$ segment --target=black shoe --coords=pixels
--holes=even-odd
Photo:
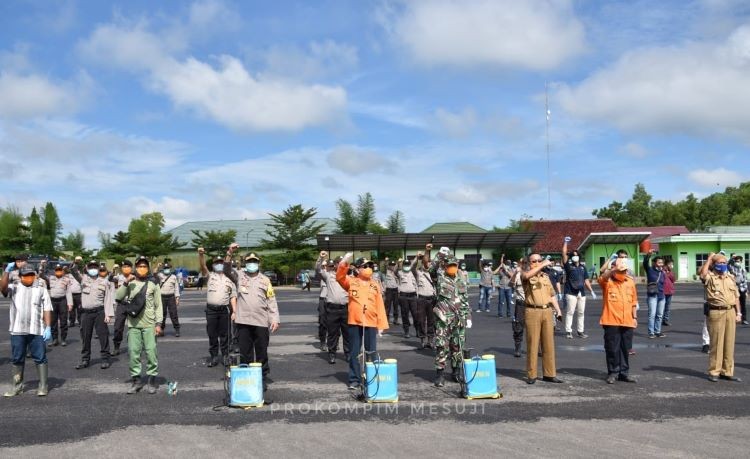
[[[399,323],[398,319],[395,319],[392,325],[399,325]]]
[[[543,377],[543,381],[553,383],[562,383],[564,382],[556,377]]]
[[[616,375],[612,374],[609,374],[606,378],[605,380],[607,384],[614,384],[614,383],[616,379]]]
[[[436,378],[433,384],[437,387],[443,387],[444,385],[444,370],[440,369],[436,370]]]
[[[535,384],[536,380],[536,379],[527,378],[526,380],[527,384],[532,385],[530,384]]]
[[[328,363],[331,364],[335,364],[336,362],[335,353],[329,353],[328,358]]]
[[[88,367],[89,365],[89,361],[82,361],[74,367],[76,368],[74,369],[83,369]]]
[[[703,353],[709,353],[710,346],[706,344],[702,346],[701,351]]]
[[[65,340],[64,340],[61,342],[61,346],[64,347],[68,346],[67,345],[67,341]]]
[[[156,380],[155,376],[150,376],[149,375],[148,380],[147,392],[152,395],[156,393],[157,391],[157,387]]]
[[[522,354],[520,348],[517,348],[514,353],[514,357],[519,358],[523,355]]]
[[[403,337],[407,339],[411,337],[410,333],[408,332],[410,331],[405,331]]]
[[[219,357],[217,356],[211,356],[208,362],[207,366],[209,367],[213,367],[218,365],[219,363]]]
[[[140,377],[136,376],[132,378],[132,384],[130,388],[128,389],[127,394],[134,394],[138,392],[143,388],[143,384]]]
[[[670,325],[669,321],[663,321],[662,324],[662,326],[668,326],[666,327],[670,326]]]
[[[741,382],[741,379],[731,376],[724,375],[720,375],[719,378],[723,380],[731,381],[736,382]]]
[[[662,338],[666,337],[666,334],[659,332],[661,333],[656,334],[657,339],[658,338]]]
[[[55,338],[52,344],[53,348],[54,347],[58,346],[60,343],[59,339]]]
[[[636,383],[637,381],[636,379],[631,377],[628,375],[626,375],[620,374],[617,379],[619,381],[631,383]]]
[[[106,360],[102,362],[100,366],[101,369],[108,369],[111,365],[110,361],[108,360]]]
[[[319,345],[319,349],[324,352],[328,351],[327,350],[327,346],[326,342],[321,341]]]
[[[179,329],[175,329],[175,335],[173,336],[177,337],[180,337],[180,331]]]
[[[358,383],[349,383],[347,389],[351,391],[355,391],[360,389],[360,384]]]
[[[708,379],[709,381],[714,382],[718,382],[718,376],[710,375],[709,374]]]
[[[120,349],[119,345],[115,345],[117,346],[114,346],[114,349],[112,353],[113,356],[116,356],[120,354]]]

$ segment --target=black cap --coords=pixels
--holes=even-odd
[[[59,263],[57,263],[54,268],[55,271],[60,270],[62,270],[64,266]]]
[[[172,266],[168,263],[164,263],[162,266],[163,269],[171,269]]]
[[[25,265],[19,269],[19,275],[22,276],[32,274],[36,274],[36,271],[31,266],[27,265]]]
[[[129,260],[125,259],[127,260],[123,260],[121,264],[123,266],[128,266],[132,268],[133,267],[133,263]]]
[[[358,268],[360,268],[368,264],[370,262],[364,257],[358,257],[353,263],[354,266]]]
[[[99,266],[99,271],[108,271],[106,264],[102,263]]]
[[[212,262],[212,266],[214,264],[220,263],[224,263],[224,259],[221,257],[215,257]]]
[[[148,258],[144,256],[140,256],[136,259],[135,263],[136,267],[138,264],[144,263],[149,266],[150,266],[150,264]]]
[[[89,268],[94,267],[92,268],[97,268],[101,265],[95,260],[91,260],[87,263],[86,267]]]

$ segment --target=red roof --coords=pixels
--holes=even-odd
[[[660,226],[656,227],[618,227],[617,232],[651,232],[650,239],[654,238],[671,236],[688,233],[690,232],[686,226]]]
[[[590,234],[596,232],[615,232],[619,230],[611,219],[589,219],[585,220],[550,220],[528,221],[522,222],[522,227],[528,231],[543,233],[544,237],[534,245],[533,250],[542,253],[560,253],[565,236],[570,236],[572,239],[568,245],[571,250],[579,246],[586,238]]]

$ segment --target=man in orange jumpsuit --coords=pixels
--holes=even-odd
[[[604,344],[608,374],[605,382],[612,384],[617,380],[626,382],[635,383],[635,379],[629,376],[629,351],[632,346],[633,333],[637,323],[637,307],[638,299],[635,283],[628,273],[627,259],[618,258],[613,261],[609,260],[605,262],[605,266],[598,278],[602,291],[603,307],[600,322],[604,330]]]

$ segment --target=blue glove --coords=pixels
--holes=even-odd
[[[610,258],[610,261],[613,261],[617,259],[618,257],[619,256],[615,253],[613,253]]]
[[[5,272],[8,273],[9,273],[14,270],[15,266],[15,262],[10,262],[6,267]]]
[[[564,241],[566,243],[568,243],[573,239],[569,236],[565,236]]]
[[[46,326],[43,332],[43,334],[42,336],[44,341],[47,342],[51,341],[52,339],[51,329],[50,326]]]

